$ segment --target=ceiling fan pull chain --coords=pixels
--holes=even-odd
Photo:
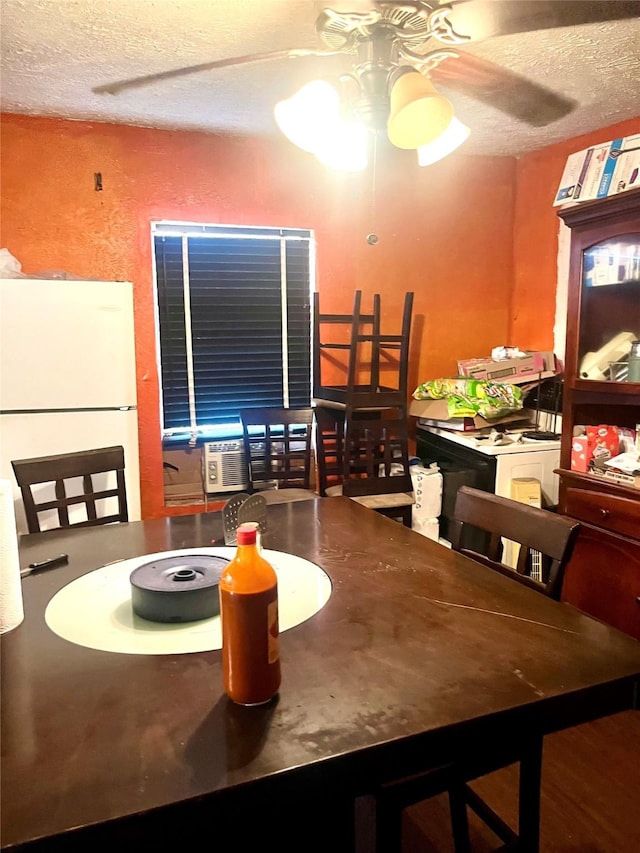
[[[376,212],[377,174],[378,154],[378,131],[373,132],[372,149],[372,174],[371,197],[371,227],[375,230]],[[370,245],[376,245],[379,241],[379,237],[373,229],[367,234],[366,239]]]

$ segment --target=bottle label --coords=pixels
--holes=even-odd
[[[271,664],[279,660],[279,639],[278,604],[277,599],[269,603],[267,611],[268,637],[268,662]]]
[[[269,700],[277,693],[281,678],[279,652],[278,625],[277,586],[255,593],[236,593],[226,590],[221,582],[220,587],[220,608],[222,628],[222,660],[225,691],[233,701],[245,705],[259,704]]]

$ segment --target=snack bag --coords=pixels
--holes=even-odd
[[[472,417],[477,414],[486,419],[497,418],[523,409],[521,388],[505,383],[495,383],[483,380],[477,380],[460,377],[446,377],[428,381],[418,386],[412,395],[416,399],[446,399],[449,417]]]
[[[592,463],[597,468],[603,467],[605,461],[619,454],[619,435],[617,426],[607,425],[602,425],[594,426],[590,425],[586,427],[586,432],[591,453]]]

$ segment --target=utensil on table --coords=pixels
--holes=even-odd
[[[243,502],[238,511],[238,520],[239,524],[250,522],[257,522],[260,533],[265,533],[267,520],[266,517],[266,499],[261,495],[255,494],[250,496]]]
[[[243,503],[250,497],[247,493],[240,493],[227,500],[222,510],[223,518],[223,528],[225,545],[237,545],[236,531],[239,524],[238,512]]]

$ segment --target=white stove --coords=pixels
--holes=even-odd
[[[522,439],[517,433],[507,434],[505,443],[495,444],[477,435],[418,425],[416,432],[417,454],[425,465],[436,461],[443,475],[443,493],[440,536],[448,540],[449,524],[453,516],[453,509],[458,488],[465,484],[506,497],[512,497],[512,479],[532,478],[540,482],[543,507],[554,507],[558,504],[559,488],[559,477],[554,472],[560,465],[560,440],[544,441]]]

